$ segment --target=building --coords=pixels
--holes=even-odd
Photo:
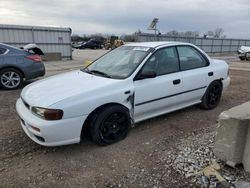
[[[0,42],[19,47],[30,43],[34,43],[38,45],[42,50],[45,54],[45,59],[49,60],[52,59],[72,59],[71,36],[71,28],[61,27],[53,27],[33,26],[11,25],[6,25],[0,24]]]

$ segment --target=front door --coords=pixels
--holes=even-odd
[[[182,92],[183,86],[182,75],[180,71],[178,57],[177,52],[175,47],[168,47],[157,50],[149,59],[142,68],[137,77],[138,77],[145,72],[153,71],[156,73],[156,77],[152,78],[140,79],[135,79],[134,83],[135,91],[135,98],[134,105],[135,103],[134,116],[135,122],[136,122],[152,117],[171,111],[183,102],[181,101],[183,100],[179,94]]]

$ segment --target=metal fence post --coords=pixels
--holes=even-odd
[[[31,29],[32,35],[32,43],[36,43],[35,42],[34,30],[33,26]]]
[[[213,53],[214,45],[214,39],[212,39],[211,52],[212,53]]]
[[[232,52],[232,49],[231,51],[232,47],[232,38],[230,41],[229,52]]]
[[[221,39],[221,42],[220,53],[222,53],[223,45],[223,39]]]

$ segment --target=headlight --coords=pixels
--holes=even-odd
[[[63,115],[63,110],[57,109],[49,109],[37,107],[32,107],[31,112],[43,119],[48,120],[58,120],[62,119]]]

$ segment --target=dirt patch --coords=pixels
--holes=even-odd
[[[15,103],[20,94],[21,90],[13,91],[0,91],[0,100],[1,104],[0,113],[0,187],[89,187],[193,187],[198,186],[180,173],[169,164],[162,162],[163,156],[168,155],[167,151],[177,149],[181,139],[191,134],[211,134],[214,130],[218,116],[221,112],[234,106],[250,100],[250,74],[246,71],[234,71],[230,72],[232,81],[230,86],[223,96],[220,104],[216,109],[209,111],[205,111],[195,106],[145,121],[136,125],[125,140],[113,145],[105,147],[100,147],[87,140],[79,144],[72,145],[53,148],[48,148],[37,145],[28,138],[22,130],[15,111]],[[199,139],[195,141],[199,145]]]

